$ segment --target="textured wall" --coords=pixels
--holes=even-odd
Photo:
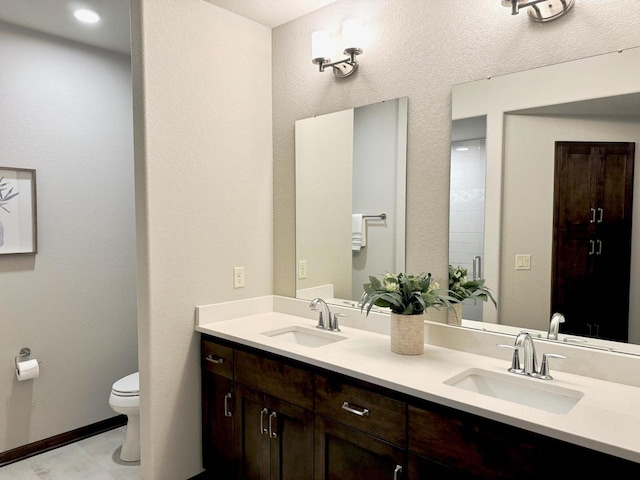
[[[525,12],[515,17],[496,0],[427,0],[340,0],[313,13],[274,29],[273,36],[274,228],[275,293],[292,296],[295,291],[294,274],[295,244],[293,178],[294,161],[293,144],[294,120],[406,95],[409,99],[407,241],[407,269],[415,272],[429,269],[439,280],[447,277],[451,86],[456,84],[635,46],[640,43],[637,28],[640,23],[640,8],[621,9],[617,1],[577,0],[573,10],[564,19],[544,25],[530,22]],[[340,81],[329,72],[320,74],[310,60],[310,33],[318,28],[339,31],[341,22],[351,16],[363,19],[372,39],[360,58],[361,68],[355,76]],[[528,86],[524,85],[522,94],[527,95]]]
[[[136,202],[137,206],[141,396],[141,462],[143,479],[172,480],[191,478],[201,470],[199,334],[194,331],[194,313],[197,305],[272,294],[271,30],[200,0],[141,0],[132,3],[136,168]],[[233,266],[245,266],[246,288],[233,290]]]
[[[137,370],[135,239],[130,57],[0,23],[0,166],[37,169],[38,255],[0,255],[0,351],[3,355],[0,376],[0,452],[78,428],[116,415],[108,403],[112,382]],[[14,376],[13,358],[22,347],[29,347],[42,364],[40,378],[19,383]]]

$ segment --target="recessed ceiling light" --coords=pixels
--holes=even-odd
[[[100,16],[94,11],[86,9],[79,9],[74,11],[74,15],[76,19],[84,23],[88,23],[92,24],[100,21]]]

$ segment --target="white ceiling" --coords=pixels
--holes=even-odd
[[[95,46],[126,54],[130,54],[130,35],[129,0],[0,0],[0,20],[24,27]],[[98,12],[101,16],[101,22],[92,25],[79,23],[72,15],[73,10],[79,7],[90,8]]]
[[[328,4],[335,2],[337,0],[204,0],[210,3],[269,27],[273,28],[320,8]]]
[[[0,20],[31,29],[126,54],[130,54],[130,17],[129,8],[130,0],[0,0]],[[210,3],[250,19],[271,28],[275,27],[322,7],[337,0],[204,0]],[[80,24],[72,15],[73,10],[79,7],[91,8],[101,14],[101,21],[95,25]]]

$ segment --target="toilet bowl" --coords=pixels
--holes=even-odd
[[[113,384],[109,400],[110,407],[116,412],[128,416],[125,436],[120,454],[120,460],[128,462],[140,461],[140,431],[139,408],[140,403],[139,390],[139,373],[137,372],[120,379]]]

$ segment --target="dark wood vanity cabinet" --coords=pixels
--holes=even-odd
[[[341,480],[360,479],[375,480],[404,479],[406,470],[406,403],[388,397],[353,384],[338,377],[317,374],[314,378],[315,394],[316,431],[315,444],[315,480]]]
[[[239,478],[255,480],[311,480],[313,476],[313,416],[312,373],[289,364],[236,349],[235,364],[236,398],[237,406],[235,445]]]
[[[301,480],[313,479],[313,412],[237,383],[236,390],[237,409],[235,446],[238,463],[238,478],[256,480],[282,479]]]
[[[225,478],[231,478],[235,469],[233,400],[234,396],[233,373],[233,349],[216,343],[202,341],[202,433],[203,467],[209,471],[217,471]]]
[[[640,464],[625,460],[528,431],[446,407],[426,402],[417,401],[408,408],[408,447],[410,454],[409,480],[428,479],[543,479],[592,478],[595,472],[609,472],[617,478],[640,478]]]
[[[202,349],[203,466],[213,479],[354,480],[544,479],[591,478],[595,472],[606,472],[618,478],[640,478],[640,464],[420,399],[298,362],[238,345],[203,336]]]

